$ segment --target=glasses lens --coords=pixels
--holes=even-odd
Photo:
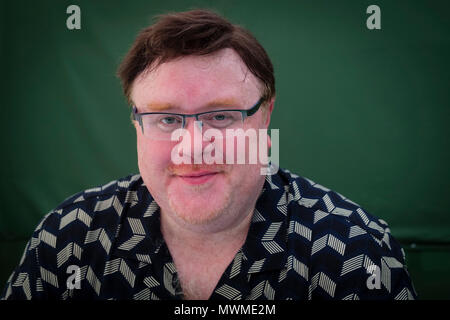
[[[183,120],[181,116],[170,114],[147,114],[142,116],[142,123],[144,135],[150,138],[157,140],[170,140],[172,132],[177,129],[182,128],[182,124]]]
[[[229,129],[238,128],[242,127],[243,123],[243,119],[241,111],[218,111],[216,112],[212,112],[203,114],[198,117],[199,121],[202,121],[204,127],[210,128],[223,129]]]
[[[149,138],[155,140],[171,140],[173,131],[183,128],[183,117],[178,115],[170,114],[144,114],[142,117],[142,123],[144,135]],[[198,121],[202,122],[202,129],[204,130],[212,128],[224,131],[224,135],[226,129],[236,129],[243,128],[243,117],[241,111],[218,111],[216,112],[209,112],[198,116]],[[189,117],[185,119],[187,120],[186,127],[189,121],[195,121]]]

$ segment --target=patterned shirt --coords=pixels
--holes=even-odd
[[[371,215],[349,199],[310,180],[280,169],[276,175],[268,176],[256,204],[246,240],[222,275],[210,298],[214,300],[251,299],[285,300],[316,299],[413,299],[417,297],[406,267],[404,251],[392,236],[386,222]],[[102,186],[83,191],[70,197],[44,217],[38,225],[26,247],[19,264],[10,277],[2,294],[2,299],[98,299],[106,300],[133,299],[184,299],[174,263],[160,230],[160,209],[146,187],[140,175],[131,175]]]

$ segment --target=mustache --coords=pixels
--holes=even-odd
[[[224,164],[210,164],[212,165],[204,164],[181,164],[177,165],[173,164],[171,164],[167,167],[167,171],[173,175],[179,175],[198,172],[203,171],[219,172],[223,172],[226,171],[226,167],[228,167]]]

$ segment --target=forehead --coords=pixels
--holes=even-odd
[[[144,72],[135,79],[131,92],[131,99],[138,108],[145,108],[151,104],[176,106],[187,111],[204,107],[214,101],[226,101],[228,105],[235,102],[239,106],[248,106],[258,100],[262,91],[262,84],[248,69],[237,53],[231,49],[223,49],[213,54],[205,56],[185,56],[162,64],[150,72]]]

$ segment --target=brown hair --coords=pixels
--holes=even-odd
[[[206,55],[225,48],[234,49],[252,73],[261,80],[264,86],[263,99],[268,100],[275,96],[275,83],[273,66],[265,50],[252,34],[242,27],[231,23],[216,13],[209,10],[193,10],[185,12],[173,13],[158,16],[157,22],[141,31],[127,54],[118,68],[118,75],[121,80],[125,96],[131,103],[130,94],[132,85],[137,76],[150,67],[155,68],[162,63],[186,55]]]

